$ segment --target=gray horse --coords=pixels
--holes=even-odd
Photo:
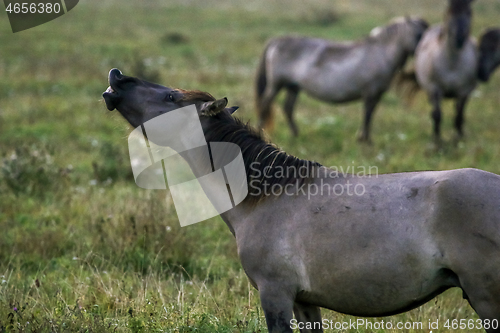
[[[227,99],[217,100],[207,93],[174,89],[125,76],[114,68],[109,74],[110,86],[103,95],[109,110],[117,109],[133,126],[138,126],[157,116],[188,105],[196,105],[206,142],[231,142],[241,148],[247,176],[249,194],[241,204],[220,215],[236,238],[239,258],[246,273],[254,287],[258,289],[269,332],[292,332],[293,327],[302,327],[301,332],[323,332],[324,323],[321,319],[320,307],[358,316],[387,316],[407,311],[427,302],[448,288],[459,287],[482,320],[487,332],[497,332],[500,318],[500,176],[476,169],[377,175],[342,175],[317,163],[290,156],[262,139],[259,133],[232,116],[235,108],[226,108]],[[200,166],[187,154],[186,160],[195,173],[199,173]]]
[[[481,37],[479,45],[479,53],[478,76],[479,80],[486,82],[489,80],[490,76],[494,71],[500,64],[500,28],[491,28],[486,31]]]
[[[458,140],[463,136],[463,128],[465,106],[470,94],[477,85],[477,74],[478,54],[475,42],[469,37],[472,13],[471,6],[472,0],[448,0],[448,6],[445,16],[445,21],[443,25],[438,25],[431,28],[425,33],[415,52],[415,73],[419,84],[426,92],[433,109],[431,115],[434,122],[434,138],[440,142],[441,102],[443,98],[456,98],[456,110],[455,125]]]
[[[396,71],[404,66],[408,56],[413,54],[422,35],[429,25],[420,18],[396,18],[387,26],[374,28],[368,38],[357,42],[335,42],[327,40],[303,37],[282,37],[271,40],[267,45],[261,59],[257,77],[257,109],[261,127],[270,127],[272,121],[271,106],[274,98],[282,88],[287,89],[284,110],[288,123],[294,135],[298,135],[298,129],[293,119],[293,110],[299,91],[303,90],[311,96],[326,102],[339,103],[362,99],[364,103],[364,120],[359,138],[362,141],[370,141],[369,130],[371,117],[383,93],[387,90]]]

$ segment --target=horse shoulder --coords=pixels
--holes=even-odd
[[[267,285],[273,281],[287,282],[285,288],[289,288],[290,292],[299,288],[307,288],[309,284],[306,269],[301,252],[301,243],[297,241],[297,230],[292,229],[298,225],[292,223],[294,218],[284,210],[277,209],[273,203],[280,202],[279,197],[265,203],[261,203],[262,207],[257,207],[257,212],[252,214],[241,223],[242,227],[236,230],[236,239],[239,257],[245,272],[255,287]]]

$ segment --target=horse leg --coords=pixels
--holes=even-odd
[[[268,82],[268,84],[265,90],[262,98],[258,106],[259,108],[259,127],[262,128],[271,129],[273,124],[272,123],[272,114],[271,105],[274,99],[278,93],[281,89],[281,87],[272,82]]]
[[[468,96],[457,98],[455,107],[456,107],[455,127],[457,132],[458,138],[459,139],[463,138],[463,131],[462,129],[464,121],[464,114],[465,106],[468,100]]]
[[[490,283],[480,283],[485,281],[475,282],[477,283],[462,283],[462,287],[467,295],[469,303],[482,320],[483,328],[489,333],[500,332],[500,282],[495,284],[490,281]]]
[[[437,91],[434,92],[429,95],[430,104],[431,103],[433,107],[432,113],[431,111],[431,116],[434,122],[434,138],[437,143],[441,142],[440,141],[440,135],[441,113],[441,106],[440,106],[442,98],[441,94]]]
[[[284,105],[284,111],[290,128],[292,132],[294,137],[298,136],[298,129],[293,118],[293,112],[295,103],[300,89],[297,85],[292,85],[287,87],[286,91],[287,91],[285,100]]]
[[[370,124],[373,113],[382,95],[383,94],[376,94],[378,95],[370,96],[364,99],[364,109],[365,113],[364,115],[364,119],[361,132],[358,137],[358,141],[365,142],[370,142]]]
[[[260,289],[260,293],[261,305],[264,311],[269,333],[292,333],[293,331],[291,327],[293,316],[292,309],[293,311],[294,302],[288,293],[282,289],[276,286],[274,288],[268,285],[268,287]]]
[[[316,306],[309,305],[302,303],[295,302],[293,310],[296,319],[299,324],[304,328],[299,330],[302,333],[323,333],[320,308]],[[311,326],[311,329],[306,328]]]

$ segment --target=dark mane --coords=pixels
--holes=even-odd
[[[301,186],[305,183],[311,181],[318,172],[317,169],[322,166],[319,163],[307,160],[303,160],[288,154],[267,141],[263,139],[262,135],[254,129],[247,123],[246,124],[225,112],[222,112],[213,118],[215,118],[210,127],[206,130],[205,135],[207,141],[230,142],[238,145],[241,150],[247,175],[248,189],[249,193],[245,201],[250,202],[256,202],[272,192],[273,186],[285,186],[288,184],[297,184]],[[301,170],[304,172],[290,173],[286,173],[281,177],[277,177],[280,170]]]
[[[492,29],[494,28],[487,30],[482,36],[480,40],[480,51],[485,53],[488,52],[493,52],[497,48],[500,43],[500,29]]]
[[[209,93],[197,90],[174,89],[182,93],[182,100],[185,101],[193,100],[206,102],[211,101],[215,101],[216,99],[210,94]]]
[[[479,56],[477,77],[483,82],[487,82],[493,72],[500,64],[500,60],[498,56],[500,49],[500,29],[496,28],[492,28],[487,30],[481,37],[479,45]]]
[[[389,25],[381,26],[377,27],[372,30],[366,40],[374,42],[381,41],[388,41],[400,34],[402,29],[403,25],[410,24],[415,24],[427,28],[429,24],[424,20],[420,18],[416,17],[398,17],[390,21]]]
[[[377,27],[373,29],[369,36],[365,39],[368,41],[374,42],[383,41],[388,41],[390,40],[399,33],[400,25],[400,24],[396,22],[389,25]],[[374,29],[378,29],[378,31],[374,34],[372,32],[376,30]]]
[[[448,13],[452,15],[458,15],[465,12],[469,11],[471,2],[470,0],[450,0],[449,2]]]

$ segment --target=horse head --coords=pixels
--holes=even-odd
[[[414,54],[415,50],[423,35],[429,26],[428,22],[421,18],[415,17],[409,17],[408,15],[405,19],[406,26],[410,28],[410,31],[408,41],[408,51],[410,54]]]
[[[461,49],[469,37],[471,26],[471,20],[472,14],[471,3],[475,0],[449,0],[448,7],[445,16],[446,32],[450,39],[454,44],[457,49]]]
[[[386,26],[373,28],[370,34],[370,38],[380,41],[384,40],[397,43],[407,54],[414,54],[416,47],[429,25],[426,21],[420,18],[407,16],[405,17],[399,17],[395,18]]]
[[[479,52],[478,77],[481,81],[486,82],[488,81],[490,76],[493,72],[500,64],[500,27],[495,29],[488,29],[481,37],[479,47]]]
[[[205,92],[194,90],[175,89],[152,83],[133,77],[125,76],[117,69],[112,69],[109,73],[108,79],[110,85],[103,95],[107,108],[111,111],[117,109],[132,126],[137,127],[149,120],[163,114],[190,105],[195,105],[201,120],[213,117],[222,112],[233,113],[237,108],[226,108],[228,102],[226,98],[217,100],[211,95]]]

